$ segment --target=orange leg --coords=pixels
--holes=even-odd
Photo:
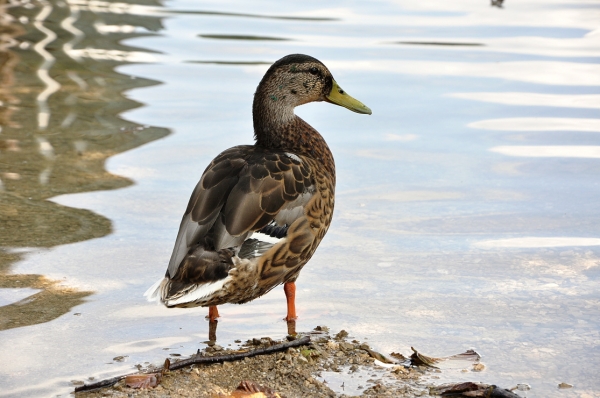
[[[285,320],[289,322],[289,321],[296,320],[297,318],[295,307],[295,299],[296,287],[295,282],[288,282],[284,284],[284,291],[286,296],[287,302],[287,315]]]
[[[209,313],[208,318],[210,322],[213,322],[217,320],[218,317],[219,319],[219,315],[218,311],[217,306],[209,306]]]

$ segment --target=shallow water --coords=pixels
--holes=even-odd
[[[180,220],[193,186],[207,163],[224,148],[252,142],[251,103],[255,87],[270,63],[288,53],[303,52],[323,60],[343,88],[374,110],[369,118],[322,102],[297,108],[297,113],[324,134],[336,158],[338,178],[336,211],[332,228],[298,281],[298,331],[325,324],[335,331],[342,328],[382,352],[410,352],[410,345],[431,356],[444,356],[476,348],[487,368],[482,373],[444,371],[436,382],[470,380],[510,387],[522,382],[531,385],[530,397],[591,397],[600,395],[597,371],[600,361],[600,215],[598,173],[600,169],[600,30],[600,7],[596,1],[544,1],[506,2],[502,10],[480,1],[400,1],[273,4],[268,2],[129,1],[111,2],[72,0],[67,2],[27,3],[4,9],[0,122],[0,364],[0,396],[67,396],[74,380],[97,379],[131,371],[136,363],[161,362],[168,353],[188,354],[203,346],[208,328],[205,309],[169,310],[145,302],[141,294],[164,273]],[[259,336],[282,337],[285,333],[283,292],[279,289],[247,305],[220,307],[219,344]],[[558,390],[561,381],[575,385],[571,390]]]

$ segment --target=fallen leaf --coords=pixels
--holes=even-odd
[[[393,352],[389,355],[403,362],[407,361],[408,360],[404,355],[400,353]]]
[[[396,362],[392,360],[377,352],[370,349],[365,349],[369,354],[369,355],[375,359],[387,364],[392,364],[396,363]]]
[[[279,394],[274,392],[273,390],[268,387],[264,387],[252,381],[245,380],[240,383],[236,390],[232,392],[228,398],[281,398]]]
[[[468,350],[463,353],[454,355],[447,357],[436,358],[427,356],[419,352],[412,346],[413,353],[410,358],[413,366],[426,366],[436,368],[462,368],[469,367],[473,364],[478,362],[481,358],[479,354],[473,350]]]
[[[147,388],[156,387],[160,383],[161,377],[161,373],[150,373],[152,374],[147,374],[129,375],[125,377],[125,383],[128,387],[133,388],[138,388],[143,389]]]
[[[521,398],[520,396],[515,394],[508,390],[500,388],[494,385],[489,385],[480,383],[468,382],[442,385],[432,389],[433,392],[443,397],[488,398]]]

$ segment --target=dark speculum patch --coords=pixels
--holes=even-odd
[[[286,236],[289,227],[287,225],[279,226],[273,222],[262,228],[259,232],[272,237],[280,239]]]

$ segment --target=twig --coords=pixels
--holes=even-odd
[[[264,348],[260,348],[248,352],[215,356],[201,356],[197,354],[190,358],[179,361],[170,365],[169,370],[175,370],[194,364],[208,364],[239,360],[252,357],[259,355],[264,355],[286,350],[286,349],[309,344],[311,340],[309,335],[289,342],[282,343]]]
[[[108,379],[102,380],[101,381],[76,387],[74,391],[75,393],[80,392],[88,391],[111,386],[115,384],[126,377],[136,373],[129,373],[131,374],[123,375],[119,376]]]
[[[311,341],[310,336],[305,336],[299,339],[274,345],[266,348],[260,348],[250,351],[242,353],[230,354],[214,356],[202,356],[198,354],[186,359],[173,363],[169,365],[165,364],[166,370],[174,370],[183,368],[195,364],[209,364],[240,360],[256,356],[269,354],[286,350],[286,349],[310,344]],[[123,375],[80,386],[75,388],[75,393],[79,392],[88,391],[111,386],[128,376],[132,374]]]

